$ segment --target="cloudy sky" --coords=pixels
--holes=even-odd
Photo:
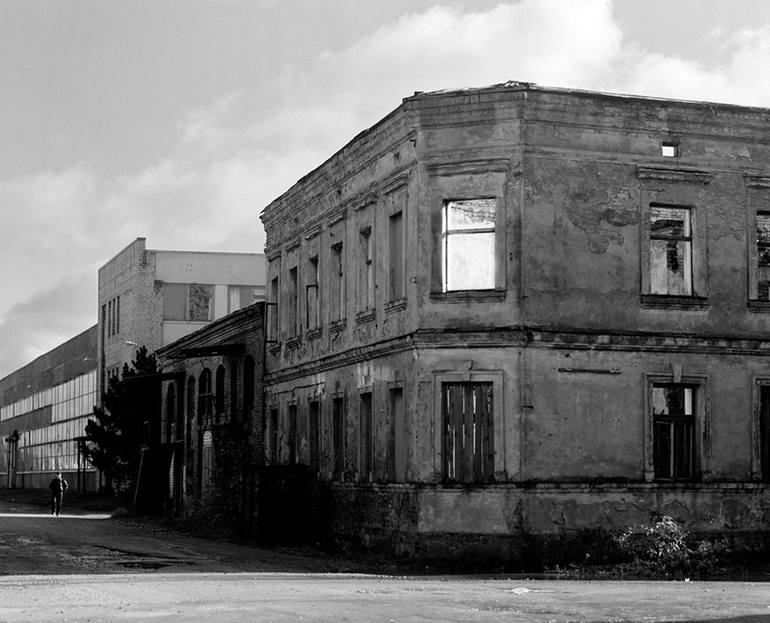
[[[0,248],[0,378],[96,322],[96,270],[137,236],[146,236],[150,248],[204,250],[262,251],[265,238],[257,217],[261,208],[366,127],[376,122],[416,90],[488,85],[513,80],[560,86],[770,107],[770,2],[763,0],[457,0],[0,0],[0,212],[3,233]]]

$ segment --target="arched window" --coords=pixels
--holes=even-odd
[[[250,410],[253,408],[255,399],[254,393],[255,383],[254,374],[255,376],[255,365],[253,357],[249,355],[245,358],[244,362],[243,377],[243,404],[244,416],[250,416]]]
[[[223,365],[219,365],[216,371],[215,390],[215,421],[218,423],[224,419],[225,405],[225,369]]]
[[[175,437],[176,413],[176,391],[175,382],[170,382],[167,388],[166,397],[166,442],[169,443],[173,442]]]
[[[231,363],[230,382],[230,416],[233,421],[239,421],[238,400],[238,362],[234,358]]]
[[[211,418],[212,404],[211,381],[211,372],[206,367],[199,376],[198,397],[198,406],[197,419],[198,427],[201,428],[207,424]]]
[[[192,439],[192,426],[195,416],[195,400],[196,396],[195,389],[195,378],[191,375],[188,380],[187,389],[187,411],[186,434],[187,439]]]

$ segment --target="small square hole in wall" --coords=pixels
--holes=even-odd
[[[664,157],[677,157],[679,153],[679,147],[677,143],[669,142],[662,142],[661,147],[661,155]]]

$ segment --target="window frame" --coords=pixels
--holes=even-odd
[[[444,199],[442,203],[440,241],[441,255],[441,293],[450,294],[460,292],[480,292],[493,291],[497,289],[498,260],[498,220],[499,202],[496,196],[477,196],[479,197],[452,198]],[[451,236],[483,235],[493,233],[494,244],[492,251],[493,268],[492,283],[491,287],[449,289],[449,244]],[[494,227],[472,228],[449,228],[449,209],[451,204],[472,201],[493,201],[495,210]]]
[[[670,296],[691,297],[696,295],[695,290],[693,240],[693,211],[691,207],[678,205],[664,204],[654,202],[649,205],[648,217],[649,237],[649,259],[650,293],[657,296]],[[679,293],[675,292],[665,292],[653,291],[653,284],[652,275],[654,264],[652,257],[654,241],[660,241],[680,243],[685,243],[686,254],[685,263],[689,264],[689,274],[683,275],[688,291]],[[685,212],[687,220],[685,230],[689,231],[689,235],[668,235],[656,234],[652,228],[652,218],[654,209],[678,210]]]
[[[708,389],[708,375],[681,375],[681,367],[673,366],[673,373],[644,373],[644,410],[645,415],[644,462],[644,481],[652,483],[682,483],[702,481],[709,474],[710,440],[710,399]],[[677,385],[688,386],[694,388],[693,439],[693,473],[690,479],[658,478],[655,473],[654,456],[655,432],[654,433],[655,418],[652,413],[653,401],[652,394],[654,385]]]
[[[202,322],[200,323],[211,322],[214,318],[215,295],[216,289],[214,284],[206,283],[191,283],[169,282],[163,282],[162,286],[163,290],[162,322]],[[184,309],[183,319],[166,317],[166,287],[181,286],[185,288]],[[191,287],[202,287],[211,289],[208,299],[208,316],[207,320],[191,319]]]

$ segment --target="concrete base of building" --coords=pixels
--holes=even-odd
[[[647,527],[657,517],[667,515],[680,522],[690,532],[707,537],[726,536],[738,546],[764,547],[770,543],[770,488],[754,483],[689,483],[685,485],[641,483],[510,484],[473,487],[448,487],[437,485],[348,484],[320,482],[313,486],[313,516],[317,539],[330,543],[344,544],[413,561],[472,570],[536,568],[549,563],[559,564],[585,555],[584,549],[594,546],[589,541],[631,528]]]

